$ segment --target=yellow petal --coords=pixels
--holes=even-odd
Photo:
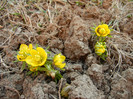
[[[58,67],[58,68],[62,68],[61,69],[65,67],[66,63],[62,63],[64,64],[60,64]]]
[[[60,58],[62,62],[65,61],[66,57],[62,55],[61,57],[60,55]]]
[[[39,47],[37,47],[37,50],[41,56],[43,61],[42,61],[40,65],[39,63],[40,67],[42,64],[43,66],[46,61],[47,59],[47,54],[43,48]]]
[[[31,50],[33,48],[32,44],[29,44],[29,49]]]
[[[47,58],[47,54],[43,48],[39,47],[36,48],[40,55],[46,58]]]
[[[25,57],[21,55],[17,55],[17,59],[20,61],[25,61]]]
[[[107,29],[108,29],[108,25],[106,24],[102,24],[102,28],[103,27]]]
[[[21,44],[20,46],[20,50],[27,49],[28,49],[28,46],[25,44]]]
[[[38,62],[34,60],[35,59],[31,56],[28,56],[26,59],[26,63],[33,66],[38,66]]]
[[[33,56],[39,53],[34,49],[33,48],[30,52],[31,56]]]

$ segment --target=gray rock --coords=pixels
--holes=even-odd
[[[102,82],[104,78],[104,75],[102,69],[102,65],[94,64],[92,64],[91,67],[89,67],[87,71],[87,75],[89,75],[93,81],[96,86],[99,87],[102,85]]]
[[[122,99],[133,99],[133,69],[130,69],[130,68],[122,72],[122,75],[116,74],[118,73],[115,74],[111,84],[111,89],[112,89],[110,93],[110,95],[111,99],[119,99],[117,98]]]
[[[68,63],[66,69],[66,71],[71,71],[69,72],[76,71],[82,72],[82,64],[72,64]]]
[[[88,68],[89,66],[90,68],[91,64],[96,63],[96,58],[91,54],[89,54],[86,58],[85,63]]]
[[[76,77],[74,81],[72,81],[71,85],[72,87],[70,93],[69,91],[69,95],[68,99],[104,99],[104,97],[103,93],[102,93],[95,87],[90,78],[86,75],[81,75],[77,77]]]
[[[42,88],[40,84],[38,82],[36,85],[31,88],[32,93],[33,91],[34,97],[35,97],[39,99],[44,99],[44,93]]]
[[[34,80],[32,80],[29,76],[28,78],[24,80],[23,87],[23,94],[25,98],[26,99],[53,99],[51,98],[49,97],[56,97],[57,99],[57,92],[58,92],[56,88],[56,83],[52,81],[48,84],[46,83],[44,79],[46,77],[44,75],[40,75],[40,77],[38,77]]]
[[[19,74],[7,74],[7,75],[2,77],[1,75],[2,79],[0,79],[0,99],[18,99],[19,98],[19,94],[23,93],[22,92],[22,88],[23,78],[24,80],[23,75]]]
[[[83,56],[84,56],[89,53],[90,53],[90,50],[88,46],[88,41],[90,38],[91,34],[89,32],[87,27],[84,22],[80,17],[77,16],[73,18],[70,24],[69,31],[69,36],[64,43],[65,48],[64,51],[65,55],[69,58],[75,60],[73,59],[78,59],[82,57]]]

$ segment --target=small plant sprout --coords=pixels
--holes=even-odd
[[[94,49],[95,47],[95,53],[99,56],[100,56],[104,61],[107,56],[107,55],[106,42],[98,42],[96,43]]]
[[[64,57],[61,53],[56,55],[53,57],[49,57],[49,55],[51,52],[46,49],[45,51],[42,47],[40,47],[36,46],[35,50],[32,45],[33,44],[29,44],[29,48],[26,44],[21,44],[20,46],[20,50],[17,55],[17,57],[18,61],[22,61],[23,63],[21,70],[24,71],[22,70],[27,69],[28,73],[27,71],[27,74],[31,74],[38,75],[39,72],[45,72],[46,74],[47,75],[52,77],[53,80],[54,78],[56,82],[62,78],[62,74],[61,76],[60,71],[55,69],[55,66],[61,69],[62,70],[66,70],[62,68],[66,67],[64,66],[67,64],[63,61],[65,61],[65,55]]]
[[[66,85],[62,88],[61,92],[61,96],[66,97],[68,97],[68,94],[72,87],[70,87],[72,86],[66,83]]]

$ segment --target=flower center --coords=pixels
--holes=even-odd
[[[41,59],[40,55],[35,55],[35,59],[36,61],[40,61]]]
[[[98,52],[103,53],[105,52],[105,49],[99,49]]]
[[[98,31],[102,34],[105,34],[106,32],[107,31],[103,28],[102,28]]]

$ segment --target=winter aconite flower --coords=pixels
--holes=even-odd
[[[99,26],[95,28],[95,31],[98,37],[99,36],[104,37],[108,35],[109,33],[110,35],[110,30],[107,24],[101,24],[103,25],[99,25]]]
[[[18,52],[17,59],[20,61],[25,61],[28,56],[29,56],[30,52],[31,51],[33,47],[32,44],[29,44],[29,48],[26,44],[21,44],[20,47],[20,51]]]
[[[26,63],[32,66],[40,66],[44,65],[47,59],[47,54],[43,48],[39,47],[37,47],[35,51],[35,49],[32,49],[30,52],[30,57],[29,55],[26,59]]]
[[[54,61],[54,65],[59,68],[61,69],[65,67],[66,63],[62,63],[65,61],[65,56],[61,55],[61,53],[59,54],[54,56],[54,60],[52,61]]]
[[[101,55],[106,51],[106,47],[105,42],[97,42],[95,46],[95,53],[100,56]]]

